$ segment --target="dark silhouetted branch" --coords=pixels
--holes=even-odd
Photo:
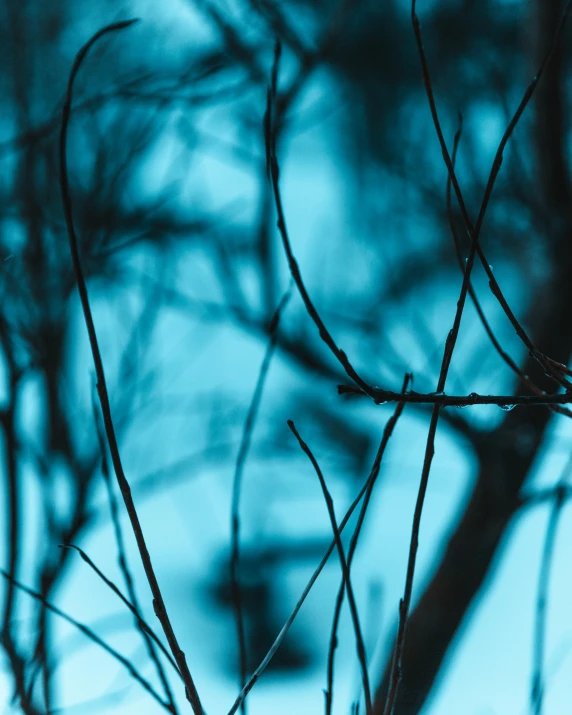
[[[368,485],[358,517],[357,523],[351,538],[347,558],[348,569],[350,569],[357,547],[358,541],[376,481],[379,474],[382,459],[396,423],[404,409],[405,403],[399,402],[392,416],[386,424],[368,479]],[[345,582],[343,578],[338,591],[335,606],[328,652],[327,675],[327,687],[325,692],[326,704],[325,715],[331,715],[333,701],[334,679],[334,662],[337,643],[337,633],[343,600],[345,592]],[[404,392],[412,378],[412,374],[406,374],[403,385]]]
[[[72,544],[62,544],[59,548],[75,550],[80,555],[82,559],[94,572],[103,583],[118,596],[135,617],[142,630],[153,640],[180,678],[181,676],[175,661],[170,653],[165,647],[156,634],[144,619],[139,611],[125,596],[113,581],[106,576],[97,566],[84,550],[77,546]]]
[[[500,357],[530,390],[539,396],[546,394],[523,372],[512,358],[502,347],[495,335],[490,325],[475,291],[472,282],[469,286],[469,292],[479,318],[490,340]],[[446,191],[447,211],[450,229],[453,239],[459,268],[464,274],[464,266],[460,243],[453,219],[451,196],[452,175],[448,172]],[[457,152],[462,132],[463,117],[459,112],[459,126],[455,134],[451,161],[454,170]],[[551,404],[549,409],[572,418],[572,411],[563,407]],[[545,360],[564,374],[570,374],[566,367],[544,356]]]
[[[268,652],[247,683],[235,701],[227,715],[233,715],[237,712],[242,702],[260,678],[270,663],[283,641],[317,579],[328,561],[336,546],[335,537],[331,542],[323,557],[313,573],[291,613]],[[338,527],[339,533],[341,534],[355,510],[370,487],[371,482],[376,478],[376,474],[373,470],[346,512]],[[401,410],[397,410],[388,422],[386,437],[388,441],[392,434]]]
[[[153,597],[153,605],[185,684],[186,694],[195,714],[202,715],[203,709],[183,652],[180,648],[168,615],[161,591],[152,565],[150,556],[132,497],[130,487],[124,473],[114,428],[102,360],[88,295],[86,282],[83,274],[74,222],[67,166],[67,136],[71,110],[74,82],[83,61],[89,51],[98,40],[107,34],[130,27],[136,20],[130,20],[109,25],[96,33],[79,51],[74,61],[68,82],[62,117],[60,136],[60,177],[61,193],[73,265],[97,377],[97,390],[101,405],[106,435],[116,476],[136,540],[145,572]]]
[[[173,712],[169,703],[164,702],[151,685],[137,670],[130,661],[110,646],[94,632],[88,627],[72,618],[66,613],[49,602],[39,593],[29,588],[15,579],[11,578],[9,574],[0,568],[0,575],[6,579],[12,581],[15,587],[19,589],[41,603],[47,609],[65,620],[110,655],[124,667],[129,673],[163,708],[172,713]]]
[[[370,393],[370,386],[360,376],[353,367],[343,350],[339,348],[323,321],[308,293],[295,257],[293,253],[287,229],[279,185],[279,166],[276,154],[277,132],[277,120],[276,115],[278,72],[281,49],[280,43],[276,41],[275,54],[271,75],[271,81],[267,97],[267,106],[264,124],[268,171],[272,184],[277,215],[277,225],[292,276],[309,316],[317,327],[321,338],[344,369],[347,374],[366,394]]]
[[[404,593],[399,605],[399,623],[392,663],[390,669],[388,693],[382,715],[393,715],[402,673],[402,660],[412,595],[422,513],[435,449],[434,445],[441,407],[441,402],[434,402],[425,453],[420,483],[414,513]],[[472,272],[479,247],[480,234],[490,199],[502,162],[503,150],[528,102],[522,102],[502,138],[495,156],[475,226],[470,231],[471,245],[465,268],[464,275],[453,324],[446,340],[436,393],[440,395],[444,391],[453,353],[456,345]],[[412,0],[411,9],[411,18],[422,65],[423,79],[433,120],[447,165],[456,189],[458,189],[451,160],[449,156],[439,122],[429,73],[423,46],[419,20],[416,11],[416,0]],[[459,204],[463,203],[459,190]]]
[[[414,32],[421,63],[424,85],[427,96],[433,122],[441,148],[442,153],[456,196],[469,237],[473,242],[475,233],[479,233],[503,159],[504,151],[524,111],[532,98],[540,80],[557,47],[572,7],[572,2],[568,1],[549,49],[542,61],[538,71],[528,86],[502,137],[496,152],[483,197],[476,224],[473,227],[455,172],[454,167],[445,142],[436,106],[428,64],[424,48],[420,22],[416,12],[416,0],[412,0],[411,15]],[[481,246],[477,243],[477,254],[489,280],[489,287],[522,341],[533,356],[555,381],[567,388],[571,387],[570,383],[564,378],[560,370],[556,369],[534,345],[523,327],[517,319],[507,302]]]
[[[154,664],[168,701],[174,715],[178,713],[168,680],[161,662],[155,650],[153,640],[157,641],[156,636],[150,632],[148,627],[140,616],[141,610],[137,597],[134,583],[127,559],[127,555],[121,526],[117,501],[114,494],[108,462],[103,432],[96,406],[94,394],[93,406],[94,418],[102,461],[102,471],[108,496],[110,511],[118,553],[118,563],[126,585],[129,600],[126,599],[110,580],[106,578],[103,574],[80,548],[71,544],[69,547],[76,549],[86,563],[88,563],[97,574],[126,604],[134,614],[136,627],[140,630],[142,636],[150,658]],[[177,674],[181,674],[175,664]],[[161,650],[165,650],[159,641]],[[63,546],[68,549],[68,544]]]
[[[466,396],[455,396],[442,393],[418,393],[414,391],[403,393],[395,392],[378,388],[371,388],[371,397],[377,405],[392,402],[403,402],[417,404],[430,404],[442,407],[465,407],[479,405],[495,405],[505,409],[520,406],[530,407],[535,406],[546,406],[572,403],[572,392],[561,393],[550,395],[546,394],[536,395],[481,395],[473,392]],[[353,386],[343,385],[338,385],[338,394],[365,395],[363,391]]]
[[[361,668],[367,715],[372,715],[371,695],[367,665],[366,653],[354,594],[349,569],[336,519],[333,501],[318,463],[310,448],[300,436],[292,420],[288,420],[288,426],[295,436],[301,448],[308,457],[313,466],[319,481],[327,508],[337,548],[344,584],[348,595],[348,599],[356,640],[357,653]]]

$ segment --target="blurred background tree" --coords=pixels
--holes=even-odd
[[[115,415],[136,501],[151,505],[144,522],[160,555],[158,530],[170,534],[172,600],[194,598],[208,626],[184,625],[189,639],[216,623],[223,632],[195,666],[213,669],[226,646],[227,668],[237,670],[228,569],[231,480],[243,423],[276,306],[288,283],[266,168],[263,120],[275,36],[281,39],[284,53],[278,100],[284,199],[296,256],[320,313],[354,363],[373,383],[399,390],[405,371],[413,371],[418,392],[433,392],[461,280],[445,200],[447,174],[428,111],[407,2],[199,0],[154,7],[147,3],[5,1],[1,9],[0,340],[2,349],[3,561],[7,571],[53,602],[88,575],[60,544],[104,543],[102,524],[109,520],[92,408],[92,376],[60,203],[57,140],[67,75],[76,52],[95,30],[117,18],[140,16],[144,23],[95,47],[78,78],[69,142],[70,177],[82,256],[101,337]],[[339,398],[334,387],[346,377],[324,347],[299,298],[285,309],[246,471],[241,520],[248,668],[257,666],[284,621],[301,582],[291,576],[317,562],[331,537],[320,495],[284,422],[290,416],[301,422],[342,503],[367,474],[388,409]],[[508,410],[484,408],[443,411],[443,448],[454,464],[435,462],[433,478],[450,468],[452,500],[431,533],[409,621],[397,714],[420,713],[463,645],[461,627],[473,616],[525,506],[557,498],[558,445],[569,419],[545,408]],[[540,351],[567,366],[572,352],[569,324],[572,211],[569,174],[570,36],[566,34],[510,144],[485,222],[482,243],[513,309]],[[460,110],[465,120],[456,167],[467,205],[476,215],[498,140],[553,39],[563,6],[555,0],[437,0],[418,7],[446,140],[452,145]],[[15,703],[25,713],[54,712],[64,699],[66,657],[54,616],[6,583],[2,604],[2,645]],[[411,498],[405,522],[385,516],[382,500],[372,508],[369,544],[357,573],[383,585],[383,607],[375,600],[365,629],[369,645],[379,643],[370,671],[378,690],[374,712],[381,713],[411,517]],[[448,390],[452,393],[526,394],[529,388],[500,360],[472,305],[467,305]],[[428,408],[410,405],[405,429],[384,471],[381,489],[398,482],[414,498],[419,467]],[[477,267],[472,281],[497,338],[525,374],[547,393],[557,388],[518,340]],[[323,664],[326,628],[305,620],[294,629],[272,664],[284,672]],[[319,597],[332,604],[336,581],[327,578]],[[451,221],[464,242],[463,222],[454,201]],[[108,540],[99,565],[115,568]],[[393,536],[391,545],[380,538],[382,521]],[[179,517],[190,532],[168,530]],[[553,478],[533,481],[547,464]],[[548,489],[530,498],[538,482]],[[178,506],[164,496],[175,489]]]

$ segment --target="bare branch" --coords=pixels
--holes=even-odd
[[[29,588],[12,577],[4,570],[0,568],[0,575],[14,584],[14,586],[38,601],[47,609],[65,620],[85,635],[97,645],[108,653],[123,666],[136,681],[165,709],[169,712],[173,712],[169,703],[164,702],[151,685],[137,670],[130,661],[110,646],[94,632],[88,627],[72,618],[66,613],[49,602],[39,593]]]
[[[288,420],[288,426],[295,436],[301,448],[310,460],[318,477],[328,511],[342,571],[343,579],[348,596],[348,600],[355,634],[358,657],[362,672],[363,686],[367,715],[372,715],[371,695],[367,665],[366,653],[356,604],[350,577],[350,573],[336,519],[333,501],[318,463],[310,448],[300,436],[292,420]]]
[[[336,546],[336,541],[334,537],[307,584],[294,608],[268,652],[239,695],[227,715],[234,715],[243,701],[266,669],[279,648],[306,599]],[[339,533],[341,534],[355,510],[370,487],[371,482],[378,476],[373,468],[372,471],[348,509],[338,526]],[[388,421],[386,429],[386,435],[387,441],[391,437],[401,410],[396,410],[393,416]]]
[[[403,402],[417,404],[430,404],[442,407],[465,407],[479,405],[495,405],[505,409],[517,406],[545,406],[567,404],[572,403],[572,392],[554,394],[528,395],[481,395],[477,393],[471,393],[466,396],[460,396],[448,395],[442,392],[430,393],[420,393],[413,391],[402,393],[376,388],[371,388],[371,397],[377,405],[392,402]],[[347,385],[338,385],[338,394],[359,395],[365,396],[364,392],[353,386]]]
[[[399,402],[393,415],[386,424],[368,479],[368,487],[358,517],[357,523],[351,538],[347,557],[348,569],[350,568],[357,548],[358,541],[381,465],[381,462],[394,427],[405,406],[405,402]],[[327,679],[327,687],[325,692],[326,702],[326,715],[331,715],[333,700],[334,668],[335,653],[337,645],[337,632],[345,590],[345,582],[343,578],[338,591],[335,606],[328,652]],[[412,374],[407,374],[404,379],[403,390],[404,392],[412,378]]]
[[[135,616],[135,622],[143,637],[149,656],[154,664],[168,701],[174,714],[177,715],[177,710],[168,680],[161,662],[156,652],[152,641],[157,640],[155,635],[149,633],[149,629],[139,615],[141,610],[136,593],[135,586],[129,565],[120,520],[117,501],[114,494],[108,462],[103,432],[96,406],[94,394],[93,407],[95,424],[102,460],[102,472],[106,487],[118,553],[118,563],[126,585],[129,601],[127,601],[119,591],[99,570],[81,549],[73,545],[69,547],[76,549],[82,557],[107,584],[113,590],[127,603]],[[165,650],[159,641],[161,650]],[[179,670],[173,662],[179,675]]]
[[[500,357],[508,366],[531,391],[540,396],[546,394],[523,372],[512,358],[503,348],[493,332],[475,291],[472,282],[469,286],[469,292],[479,318],[490,340]],[[464,266],[460,243],[453,219],[451,196],[451,174],[448,172],[446,191],[447,211],[450,229],[453,239],[459,268],[464,274]],[[455,134],[451,160],[453,168],[455,167],[456,156],[462,132],[463,117],[459,112],[459,126]],[[549,405],[550,409],[572,418],[572,410],[554,405]],[[570,374],[566,367],[545,356],[546,360],[564,374]]]
[[[536,75],[528,86],[502,137],[496,152],[483,197],[476,224],[472,224],[455,172],[454,167],[445,142],[436,106],[428,64],[424,49],[420,23],[416,11],[416,0],[412,0],[411,15],[423,76],[423,82],[427,96],[432,118],[448,173],[451,180],[469,237],[473,242],[475,233],[479,233],[503,159],[504,150],[526,108],[533,96],[539,82],[556,49],[572,7],[572,0],[567,4],[549,50],[545,56]],[[490,290],[496,298],[522,341],[541,366],[560,384],[568,388],[572,386],[564,378],[560,370],[554,368],[553,364],[536,348],[508,304],[481,246],[477,244],[477,254],[488,277]]]
[[[78,242],[74,224],[67,166],[67,136],[72,102],[74,82],[83,61],[89,51],[98,40],[109,33],[130,27],[136,20],[131,20],[107,26],[96,33],[79,51],[74,61],[68,82],[62,117],[60,136],[60,180],[62,200],[74,270],[88,334],[97,378],[97,389],[101,405],[105,429],[115,473],[138,546],[147,579],[153,595],[153,605],[185,684],[187,698],[191,704],[195,715],[202,715],[203,709],[183,652],[180,648],[168,615],[161,591],[152,565],[150,556],[122,464],[113,423],[102,360],[79,254]]]
[[[267,106],[264,125],[268,166],[268,170],[272,184],[277,215],[278,219],[277,224],[292,277],[309,315],[316,326],[322,339],[349,376],[366,394],[370,394],[371,387],[360,376],[353,367],[343,350],[339,348],[324,323],[313,303],[306,288],[297,262],[293,253],[287,229],[279,185],[279,166],[276,154],[277,132],[276,103],[277,95],[278,71],[281,52],[281,45],[277,40],[275,50],[275,54],[267,100]]]
[[[171,655],[160,640],[156,634],[144,619],[139,611],[124,595],[114,582],[106,576],[97,566],[84,550],[73,544],[61,544],[58,548],[74,550],[80,555],[84,562],[88,565],[110,590],[114,592],[133,614],[141,627],[145,632],[156,644],[180,678],[181,676],[176,663]]]
[[[493,161],[477,220],[473,228],[467,213],[439,122],[427,61],[424,50],[419,19],[416,12],[416,0],[411,1],[411,18],[421,62],[424,84],[434,124],[446,163],[471,240],[471,246],[465,269],[463,283],[458,303],[454,324],[447,338],[437,389],[437,393],[443,393],[450,363],[457,337],[475,257],[478,253],[488,275],[491,288],[509,317],[513,316],[515,327],[522,339],[528,338],[516,320],[504,298],[479,245],[479,238],[488,206],[502,163],[504,149],[533,94],[546,65],[551,57],[572,4],[572,0],[568,4],[552,47],[542,63],[539,72],[527,89],[523,98],[503,135]],[[434,443],[441,403],[434,402],[420,485],[414,515],[404,595],[399,606],[399,624],[389,681],[389,690],[383,711],[384,715],[392,715],[394,709],[401,677],[402,659],[407,623],[411,600],[421,518],[434,450]],[[543,363],[536,349],[528,339],[527,348]],[[547,366],[548,371],[561,384],[565,382],[551,367]]]

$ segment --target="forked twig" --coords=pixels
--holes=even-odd
[[[356,551],[359,538],[376,481],[379,475],[381,462],[394,427],[405,406],[405,402],[400,402],[391,418],[386,424],[368,479],[368,485],[358,517],[356,525],[349,544],[347,560],[349,570]],[[334,663],[337,644],[337,632],[345,591],[345,583],[343,578],[338,591],[335,606],[328,652],[327,673],[327,685],[325,693],[325,700],[326,704],[325,715],[331,715],[333,700],[334,678]],[[413,378],[412,374],[405,374],[402,391],[405,392],[409,383]]]
[[[113,657],[116,660],[128,671],[132,678],[136,680],[163,708],[172,713],[172,710],[169,703],[163,701],[153,687],[137,670],[130,661],[108,644],[87,626],[77,621],[60,609],[48,601],[41,593],[37,592],[21,583],[12,577],[4,570],[0,568],[0,575],[12,583],[15,587],[19,589],[41,603],[45,608],[65,620]]]
[[[300,436],[292,420],[288,420],[288,426],[295,436],[301,448],[308,457],[313,466],[319,481],[327,508],[341,567],[343,580],[348,595],[348,599],[356,640],[357,651],[361,669],[366,709],[367,715],[372,714],[371,692],[368,673],[365,647],[359,619],[359,615],[351,581],[350,572],[336,519],[333,501],[322,472],[316,459],[306,442]]]
[[[196,715],[203,715],[203,709],[183,652],[180,648],[168,615],[159,584],[156,577],[127,479],[123,469],[112,417],[103,364],[79,253],[78,240],[74,224],[67,163],[67,137],[72,105],[74,81],[85,58],[89,51],[98,40],[109,33],[125,29],[133,25],[136,19],[108,25],[97,32],[77,53],[69,76],[62,116],[59,145],[61,195],[74,271],[87,330],[97,378],[97,390],[101,406],[105,430],[115,473],[135,537],[145,572],[153,597],[154,610],[162,626],[172,653],[184,681],[187,697]]]
[[[479,233],[503,159],[504,150],[529,102],[532,98],[539,82],[554,53],[572,8],[572,0],[568,0],[550,48],[544,57],[537,73],[526,89],[523,96],[502,137],[496,152],[485,190],[476,224],[471,221],[444,137],[438,114],[427,60],[424,48],[420,22],[416,12],[416,0],[412,0],[411,18],[420,59],[424,85],[432,118],[448,173],[452,183],[465,226],[471,240],[475,232]],[[563,376],[562,372],[536,348],[508,304],[481,246],[477,243],[477,254],[489,280],[490,289],[513,326],[518,336],[541,366],[556,382],[568,388],[572,386]]]
[[[447,338],[437,389],[438,394],[443,393],[464,307],[476,253],[485,265],[491,288],[495,292],[494,285],[498,289],[495,294],[505,309],[506,315],[512,316],[522,338],[527,337],[506,303],[479,245],[479,237],[489,203],[502,163],[504,149],[534,92],[540,77],[553,52],[554,46],[545,58],[538,74],[530,85],[502,137],[493,161],[477,220],[473,228],[467,213],[439,122],[428,66],[423,46],[420,24],[416,11],[416,0],[411,1],[411,18],[421,62],[424,84],[434,124],[446,163],[471,240],[471,246],[467,262],[453,326]],[[399,625],[390,672],[389,687],[383,715],[392,715],[401,678],[402,660],[408,617],[411,601],[421,519],[434,451],[434,444],[441,406],[441,402],[434,402],[420,483],[414,513],[404,593],[399,606]],[[527,348],[543,363],[532,343],[528,340]],[[556,35],[555,43],[563,26],[563,20]],[[566,10],[566,15],[572,5],[570,0]],[[562,384],[559,375],[557,381]]]
[[[59,548],[74,550],[79,554],[82,559],[94,572],[106,586],[116,594],[136,618],[140,626],[153,640],[180,678],[181,676],[176,663],[171,654],[166,648],[135,606],[130,602],[113,581],[106,576],[93,561],[84,550],[73,544],[60,544]]]
[[[490,325],[475,291],[474,286],[470,282],[469,287],[469,293],[478,316],[493,346],[501,358],[526,386],[538,396],[547,394],[532,381],[503,348],[494,333]],[[451,190],[452,182],[450,173],[447,173],[446,197],[448,221],[455,248],[458,265],[463,274],[464,266],[459,237],[454,223],[451,196]],[[452,166],[455,167],[457,153],[462,133],[463,121],[462,113],[459,113],[459,124],[454,136],[453,149],[451,157]],[[564,407],[551,404],[549,409],[572,418],[572,411]],[[570,373],[565,366],[558,363],[554,365],[564,374]],[[544,357],[548,362],[555,363],[551,359]]]
[[[271,647],[229,710],[228,715],[235,715],[243,701],[262,675],[277,652],[310,592],[336,546],[336,540],[332,539],[329,546],[305,587],[299,599]],[[340,535],[342,533],[353,513],[366,493],[375,476],[373,470],[346,512],[338,527]],[[399,405],[386,425],[387,440],[391,437],[398,418],[401,413]]]

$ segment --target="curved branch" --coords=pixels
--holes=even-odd
[[[59,145],[61,194],[75,276],[87,330],[97,378],[97,390],[102,410],[104,425],[116,478],[127,510],[145,572],[153,597],[154,609],[164,631],[170,648],[185,684],[187,698],[191,704],[195,715],[203,715],[203,709],[183,652],[180,648],[168,615],[161,591],[152,564],[150,556],[128,482],[123,469],[112,417],[103,364],[88,295],[87,287],[80,260],[78,241],[74,224],[67,164],[67,137],[71,111],[74,81],[85,58],[89,51],[98,40],[109,33],[125,29],[133,25],[137,20],[130,20],[109,25],[101,29],[80,49],[74,61],[67,85],[66,97],[63,109]]]

